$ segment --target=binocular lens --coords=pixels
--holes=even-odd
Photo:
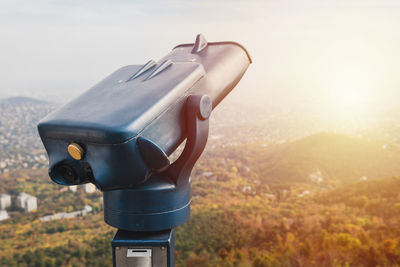
[[[50,172],[49,174],[53,181],[59,184],[64,185],[74,185],[86,183],[94,181],[93,176],[92,170],[88,164],[83,162],[63,161],[50,168]]]
[[[53,169],[51,174],[50,174],[54,181],[60,184],[69,185],[73,185],[79,182],[78,180],[79,180],[78,176],[76,172],[71,166],[64,163],[57,165],[53,168]]]
[[[64,179],[68,182],[72,182],[73,183],[77,178],[77,176],[74,170],[70,166],[66,165],[62,165],[58,168],[60,168],[60,173]]]

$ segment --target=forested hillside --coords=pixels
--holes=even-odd
[[[333,133],[319,133],[291,142],[283,144],[264,146],[257,143],[243,144],[236,146],[230,150],[217,150],[214,157],[233,157],[242,162],[262,176],[261,179],[267,183],[289,183],[298,182],[316,184],[324,187],[362,180],[400,175],[400,147],[392,143],[390,145],[387,143],[360,136],[355,136]]]
[[[216,160],[214,153],[207,153],[193,172],[192,214],[189,222],[177,228],[176,239],[176,256],[177,266],[341,266],[397,266],[400,261],[400,195],[400,178],[385,177],[350,183],[327,189],[311,183],[265,183],[261,181],[266,173],[252,170],[246,162],[236,159],[234,155]],[[2,185],[9,190],[23,190],[39,195],[39,211],[30,215],[21,213],[10,220],[0,223],[0,266],[111,266],[111,251],[110,242],[115,230],[104,223],[98,192],[88,199],[82,192],[59,192],[62,187],[50,183],[45,170],[34,173],[17,172],[1,177]],[[92,215],[74,219],[45,222],[38,221],[37,217],[50,212],[78,208],[87,203],[97,207]],[[50,201],[49,194],[56,200]]]

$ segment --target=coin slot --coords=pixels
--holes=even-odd
[[[127,257],[151,257],[152,253],[152,250],[150,249],[128,249],[127,252]]]

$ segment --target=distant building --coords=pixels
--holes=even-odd
[[[62,212],[60,213],[58,213],[50,215],[44,216],[38,219],[42,222],[47,222],[49,221],[62,219],[66,218],[68,213]]]
[[[0,164],[0,169],[5,169],[7,167],[7,163],[3,161],[1,161]]]
[[[242,192],[245,193],[251,193],[252,189],[251,186],[243,186],[242,188]]]
[[[17,198],[17,206],[23,209],[27,212],[31,212],[36,210],[37,208],[37,198],[33,196],[26,193],[20,193],[18,197]]]
[[[297,196],[302,197],[303,197],[310,194],[310,191],[308,190],[306,190],[304,191]]]
[[[84,209],[82,211],[82,215],[85,215],[92,212],[93,210],[91,206],[89,205],[85,205]]]
[[[70,185],[72,186],[68,186],[69,191],[76,192],[77,191],[77,187],[79,186],[76,185]]]
[[[255,195],[257,192],[254,190],[253,190],[251,186],[243,186],[242,188],[242,192],[245,194],[251,194]]]
[[[93,193],[97,190],[96,189],[95,185],[91,183],[86,183],[88,184],[84,184],[83,183],[82,188],[85,193]]]
[[[4,210],[9,207],[11,206],[11,196],[7,194],[0,194],[0,210]]]
[[[318,183],[316,184],[320,184],[324,181],[322,173],[320,169],[316,169],[318,170],[314,172],[309,174],[309,179],[313,182]]]
[[[8,214],[6,210],[0,210],[0,221],[7,220],[9,218]]]
[[[276,195],[268,193],[265,193],[264,196],[270,199],[276,199]]]
[[[75,218],[80,216],[84,216],[92,212],[92,207],[88,205],[87,205],[80,211],[76,211],[68,213],[64,212],[54,214],[45,216],[38,219],[42,222],[46,222],[54,220],[66,219]]]
[[[213,175],[213,172],[204,172],[201,174],[205,177],[209,177]]]

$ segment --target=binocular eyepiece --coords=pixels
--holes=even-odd
[[[56,183],[64,185],[77,185],[92,182],[90,183],[95,183],[92,171],[90,165],[84,162],[78,162],[71,160],[66,160],[60,162],[48,171],[50,176]]]

